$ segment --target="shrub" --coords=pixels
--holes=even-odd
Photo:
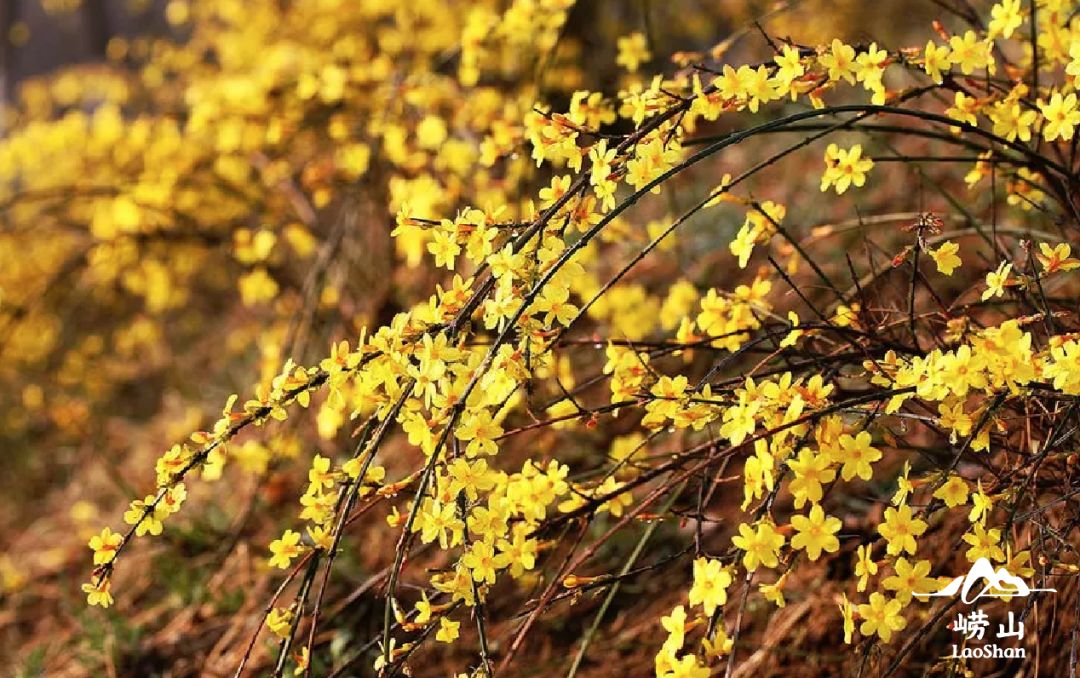
[[[529,657],[546,672],[653,671],[663,678],[753,674],[996,666],[1001,656],[975,652],[939,665],[956,601],[921,600],[982,559],[1051,593],[1054,613],[1020,613],[1043,667],[1075,670],[1076,533],[1076,414],[1080,392],[1076,172],[1080,48],[1069,3],[1004,0],[983,13],[958,10],[912,38],[906,26],[887,41],[799,40],[752,20],[709,49],[663,57],[658,44],[696,45],[699,21],[717,16],[648,6],[644,30],[630,28],[639,11],[586,9],[566,0],[412,4],[328,1],[168,3],[181,38],[113,40],[110,65],[75,68],[25,84],[0,156],[6,218],[0,247],[6,416],[12,448],[40,455],[41,444],[105,449],[94,463],[40,459],[49,482],[66,467],[79,493],[103,503],[133,485],[135,498],[89,540],[94,564],[83,589],[89,604],[133,615],[153,604],[191,630],[216,617],[228,634],[149,647],[134,634],[118,660],[130,671],[317,673],[518,675]],[[21,566],[32,552],[14,547],[5,569],[14,596]],[[201,408],[219,396],[225,407],[207,420]]]

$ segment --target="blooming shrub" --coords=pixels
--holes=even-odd
[[[1076,413],[1080,395],[1076,170],[1080,44],[1072,3],[1006,1],[926,27],[917,43],[803,43],[752,21],[710,50],[665,56],[647,31],[627,30],[613,39],[604,74],[593,82],[568,35],[583,31],[571,0],[516,0],[512,3],[268,2],[192,2],[183,40],[114,41],[113,64],[26,83],[0,156],[6,223],[0,238],[5,400],[14,437],[47,423],[59,440],[87,437],[129,389],[162,389],[155,375],[182,359],[169,387],[194,402],[153,418],[155,459],[135,469],[133,453],[109,459],[134,496],[88,539],[86,602],[135,616],[153,587],[125,590],[128,564],[211,507],[240,518],[225,531],[260,553],[254,566],[267,585],[240,607],[227,644],[231,671],[437,675],[420,657],[439,656],[460,675],[519,675],[540,634],[556,643],[555,623],[572,635],[551,671],[580,673],[627,629],[628,591],[664,581],[639,640],[659,678],[782,671],[768,619],[787,634],[802,615],[813,615],[816,650],[880,675],[938,660],[948,604],[919,601],[981,558],[1056,591],[1064,620],[1077,595]],[[1075,633],[1035,613],[1045,661],[1065,672]],[[200,409],[234,364],[250,371],[250,384],[207,420]],[[366,596],[377,623],[347,623],[343,610]],[[236,502],[245,477],[259,481],[246,509]]]

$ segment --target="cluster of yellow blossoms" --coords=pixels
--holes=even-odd
[[[693,68],[649,81],[633,78],[617,96],[571,88],[565,114],[537,98],[536,88],[505,100],[484,82],[526,68],[554,47],[572,4],[569,0],[517,0],[500,12],[482,3],[459,17],[453,8],[410,10],[389,2],[351,3],[320,1],[320,10],[350,12],[326,31],[325,41],[258,49],[283,17],[270,9],[254,23],[235,1],[206,10],[205,23],[230,26],[224,34],[195,32],[185,48],[160,46],[165,56],[150,61],[136,90],[166,80],[201,48],[219,47],[221,67],[192,80],[174,105],[186,105],[185,124],[167,115],[126,122],[117,104],[67,114],[45,133],[30,126],[0,147],[0,180],[50,192],[99,164],[124,132],[141,140],[117,165],[138,164],[138,183],[108,188],[106,199],[74,200],[69,217],[82,224],[94,274],[143,299],[150,316],[186,304],[198,269],[214,264],[215,249],[200,247],[138,257],[140,242],[165,234],[228,240],[241,275],[229,288],[250,308],[281,302],[274,325],[303,307],[302,297],[284,304],[276,276],[287,260],[315,258],[310,214],[329,205],[339,185],[359,182],[378,163],[390,176],[382,208],[396,216],[395,247],[407,265],[447,269],[436,292],[350,344],[334,341],[328,357],[309,367],[294,364],[282,339],[263,346],[264,375],[238,411],[232,395],[218,420],[157,460],[155,492],[129,505],[124,536],[105,529],[90,542],[95,570],[85,589],[90,605],[111,605],[111,577],[123,551],[134,538],[158,534],[184,501],[194,473],[213,481],[231,461],[265,470],[273,444],[233,443],[240,431],[289,418],[291,407],[316,408],[319,433],[330,440],[351,420],[358,422],[358,444],[348,458],[313,457],[298,516],[305,530],[288,529],[269,544],[269,566],[288,570],[299,557],[330,562],[357,505],[384,502],[400,537],[386,592],[388,616],[376,669],[407,658],[429,631],[447,644],[459,638],[458,607],[481,609],[503,574],[526,580],[548,548],[544,530],[557,520],[601,516],[628,523],[656,478],[688,480],[724,455],[742,460],[743,512],[723,555],[695,554],[687,599],[659,621],[668,635],[654,661],[659,678],[702,678],[735,644],[723,615],[730,585],[741,577],[779,607],[792,567],[840,551],[844,520],[825,504],[830,488],[874,480],[889,472],[894,435],[876,421],[919,404],[960,453],[993,451],[993,434],[1008,432],[999,403],[1041,390],[1080,396],[1080,337],[1055,331],[1038,338],[1029,327],[1053,315],[956,328],[938,348],[881,349],[868,339],[871,317],[850,294],[812,324],[777,314],[779,284],[766,266],[730,292],[681,278],[662,299],[605,266],[600,247],[620,229],[621,213],[707,154],[689,154],[694,133],[725,114],[807,104],[788,117],[711,141],[710,154],[774,126],[838,114],[896,113],[995,140],[994,159],[1013,180],[1053,192],[1057,161],[1021,145],[1035,137],[1057,149],[1079,125],[1080,36],[1073,38],[1065,2],[1038,3],[1042,66],[1063,71],[1059,84],[1007,81],[981,96],[959,76],[998,73],[997,42],[1015,37],[1027,16],[1015,0],[995,4],[987,30],[945,35],[923,48],[893,51],[835,41],[816,50],[783,43],[767,64]],[[991,523],[997,496],[958,474],[955,463],[912,481],[906,464],[881,522],[855,551],[859,593],[883,567],[891,572],[865,602],[840,601],[847,643],[855,632],[888,643],[908,623],[903,613],[916,594],[934,590],[933,563],[917,556],[939,505],[968,512],[967,559],[987,558],[1027,577],[1030,551],[1012,552],[1011,536]],[[590,342],[605,354],[611,413],[637,409],[635,423],[651,435],[679,434],[686,459],[642,461],[637,452],[651,440],[636,432],[612,447],[613,468],[575,469],[558,459],[531,457],[510,473],[501,448],[508,418],[532,409],[536,381],[559,384],[536,427],[594,418],[566,377],[560,340],[583,317],[612,328],[611,336]],[[684,217],[649,230],[634,265],[691,215],[722,203],[746,209],[728,250],[741,270],[764,251],[784,279],[806,259],[788,240],[787,206],[736,193],[743,178],[728,177]],[[1029,274],[997,253],[978,304],[990,307],[1080,267],[1067,245],[1042,242]],[[735,360],[761,350],[790,364],[805,346],[823,360],[723,381],[672,373],[664,352]],[[874,162],[861,145],[828,145],[820,188],[840,194],[865,185]],[[397,582],[415,538],[448,553],[448,566],[434,573],[410,612],[401,611]],[[413,469],[391,481],[381,445],[394,428],[416,452]],[[265,621],[287,649],[306,601],[272,609]],[[947,85],[956,92],[942,112],[900,107],[909,95]],[[620,40],[618,63],[632,73],[653,57],[643,35]],[[944,240],[926,251],[946,277],[963,267],[956,242]],[[416,75],[395,79],[394,61],[422,43]],[[256,226],[248,225],[249,202],[268,186],[278,187]],[[829,110],[825,98],[868,95],[869,101]],[[823,366],[851,347],[858,356],[841,370]],[[395,29],[361,41],[362,26],[386,22]],[[177,170],[211,161],[215,179]],[[919,87],[889,90],[893,75],[919,80]],[[626,135],[606,132],[619,119],[635,124]],[[85,154],[67,154],[67,146],[85,135]],[[437,67],[445,53],[454,53],[455,73]],[[685,650],[695,630],[701,630],[700,651]],[[919,492],[936,501],[921,509],[911,500]],[[312,117],[325,121],[317,133],[300,123]],[[790,255],[786,268],[775,264],[774,251]],[[784,491],[795,509],[782,520]],[[310,672],[309,646],[297,661]],[[537,200],[519,197],[534,182]]]

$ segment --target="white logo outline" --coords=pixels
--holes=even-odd
[[[1023,579],[1008,572],[1004,567],[995,569],[987,558],[979,558],[972,566],[966,575],[955,578],[941,590],[933,593],[914,593],[913,595],[920,598],[945,597],[955,596],[959,590],[961,600],[967,604],[971,604],[983,597],[999,598],[1026,597],[1035,592],[1057,592],[1052,588],[1031,588]],[[968,597],[979,580],[986,582],[974,597]]]

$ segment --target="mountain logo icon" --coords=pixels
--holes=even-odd
[[[987,558],[979,558],[972,566],[967,574],[954,579],[942,589],[934,593],[913,593],[917,597],[923,598],[940,597],[953,597],[959,593],[961,601],[970,604],[983,597],[998,598],[1026,597],[1035,592],[1056,592],[1056,589],[1047,589],[1031,588],[1022,578],[1012,575],[1004,568],[995,569]]]

